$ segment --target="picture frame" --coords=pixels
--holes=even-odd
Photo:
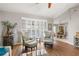
[[[52,24],[48,24],[48,30],[52,31]]]

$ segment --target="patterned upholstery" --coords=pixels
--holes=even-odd
[[[45,32],[44,44],[47,45],[53,45],[53,40],[54,42],[53,35],[50,33],[52,32]]]
[[[25,34],[24,32],[22,36],[23,44],[23,45],[29,47],[30,48],[38,46],[37,45],[37,41],[35,39],[31,38],[30,39],[27,32],[25,32]]]

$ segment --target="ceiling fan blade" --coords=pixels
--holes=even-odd
[[[51,8],[52,3],[48,3],[48,8]]]

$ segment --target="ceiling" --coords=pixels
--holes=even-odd
[[[19,13],[30,14],[34,15],[47,17],[54,18],[55,18],[60,15],[64,12],[68,10],[68,9],[73,7],[77,5],[76,3],[53,3],[52,2],[53,6],[52,8],[48,8],[48,4],[46,3],[0,3],[0,10],[3,11],[14,12]]]

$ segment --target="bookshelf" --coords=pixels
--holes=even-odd
[[[75,47],[79,47],[79,32],[76,32],[76,34],[74,42]]]

